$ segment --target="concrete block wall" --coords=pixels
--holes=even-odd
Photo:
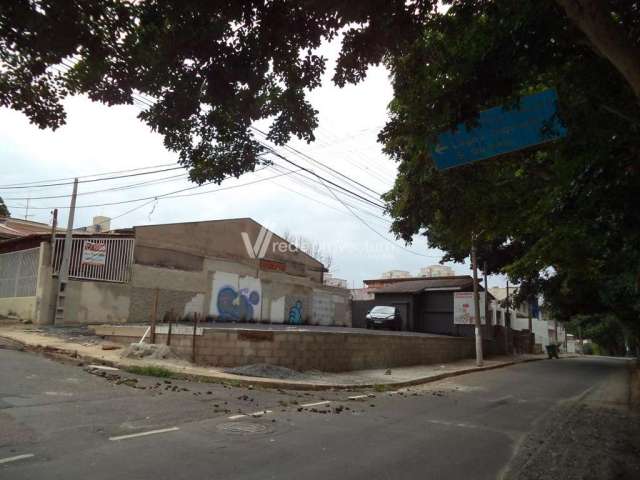
[[[466,358],[472,358],[475,354],[475,347],[473,339],[465,338],[447,338],[392,335],[381,335],[365,333],[289,332],[274,331],[266,332],[244,332],[240,330],[205,330],[204,335],[196,338],[197,364],[225,367],[262,363],[284,366],[298,371],[317,370],[329,372],[336,372],[376,368],[384,368],[449,362]],[[192,345],[188,343],[187,347],[190,355]]]
[[[196,364],[220,367],[230,367],[261,363],[284,366],[300,371],[316,370],[334,372],[443,363],[475,357],[474,339],[467,337],[443,337],[390,334],[330,332],[245,330],[235,329],[204,329],[202,335],[196,336]],[[171,342],[172,349],[179,357],[190,360],[192,355],[192,335],[172,335]],[[127,337],[112,336],[105,329],[96,333],[105,335],[110,340],[128,343],[139,340],[143,333],[143,327],[139,327],[137,334],[127,333]],[[166,335],[158,334],[155,343],[166,343]],[[487,355],[491,349],[490,344],[486,344]]]

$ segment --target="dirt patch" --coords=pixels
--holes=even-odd
[[[630,480],[640,478],[640,416],[623,409],[614,409],[584,404],[569,404],[558,408],[544,419],[530,435],[524,440],[503,479],[509,480],[540,480],[544,479],[583,480]]]
[[[304,380],[309,378],[309,375],[290,369],[285,367],[267,364],[254,364],[226,369],[225,368],[224,372],[237,375],[270,378],[296,380]]]

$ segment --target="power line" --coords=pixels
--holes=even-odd
[[[271,166],[278,171],[281,169],[288,171],[295,172],[297,176],[301,179],[303,184],[309,189],[322,196],[330,198],[334,200],[333,196],[328,194],[325,190],[326,186],[316,179],[308,177],[299,172],[293,171],[281,165],[275,163]],[[348,204],[360,212],[371,216],[390,225],[391,221],[378,215],[377,214],[355,206],[352,204]],[[328,205],[321,202],[314,198],[297,191],[291,190],[293,192],[327,206]],[[331,206],[328,206],[331,208],[342,213],[348,214],[344,210],[335,208]],[[323,188],[321,189],[316,185],[320,184]],[[277,184],[285,189],[287,188]]]
[[[197,185],[158,195],[128,200],[98,204],[84,205],[77,205],[75,209],[84,208],[91,208],[124,204],[133,203],[146,200],[153,200],[163,198],[177,198],[181,195],[176,194],[192,190],[216,183],[212,181],[199,185]],[[55,208],[62,209],[69,209],[69,206],[50,206],[46,207],[29,207],[33,209],[46,210]],[[217,191],[229,189],[251,184],[258,183],[258,181],[254,181],[242,185],[225,187],[207,192],[207,193]],[[25,207],[16,206],[7,205],[8,208],[23,208]],[[266,166],[255,171],[263,170]],[[259,181],[269,180],[268,179],[260,179]]]
[[[175,163],[170,163],[166,164],[162,164],[132,169],[128,169],[116,171],[106,172],[101,173],[81,176],[53,179],[42,180],[30,182],[25,182],[7,185],[0,185],[0,188],[4,188],[17,186],[30,185],[49,182],[54,182],[65,181],[70,180],[72,184],[75,177],[79,179],[84,178],[96,177],[100,176],[117,174],[121,173],[132,172],[154,168],[168,167],[169,166],[175,165]]]
[[[285,157],[267,145],[259,142],[260,144],[272,154],[281,159],[291,164],[300,169],[312,174],[312,175],[325,182],[329,183],[335,187],[340,189],[347,193],[381,209],[385,208],[384,206],[373,201],[338,184],[321,176],[314,171],[304,167],[289,159]]]
[[[312,201],[345,215],[349,215],[349,213],[341,209],[335,207],[329,204],[323,202],[311,196],[298,191],[274,181],[273,183],[277,186],[292,193],[299,195]],[[389,224],[392,222],[371,212],[363,210],[359,210],[360,212],[371,216],[379,221],[388,223]]]
[[[147,175],[152,174],[176,170],[185,168],[181,166],[176,167],[146,172],[135,173],[131,174],[102,178],[92,179],[80,181],[77,183],[90,183],[99,181],[103,181]],[[0,187],[0,189],[4,190],[15,189],[21,189],[42,188],[55,186],[72,185],[74,182],[67,182],[63,183],[57,183],[38,185],[24,186],[4,187]]]
[[[372,227],[363,219],[354,212],[353,209],[343,202],[331,189],[327,187],[327,188],[337,201],[338,201],[354,216],[370,230],[378,236],[387,242],[393,245],[397,248],[404,250],[414,255],[429,258],[442,258],[439,256],[437,257],[419,253],[412,250],[396,243],[379,232]]]
[[[77,196],[116,191],[131,189],[149,185],[153,185],[162,183],[166,183],[170,181],[174,181],[177,179],[187,179],[187,174],[179,174],[166,177],[132,184],[97,190],[86,192],[79,192]],[[5,200],[36,200],[47,199],[68,198],[72,195],[63,194],[65,195],[41,196],[19,197],[6,197]]]
[[[376,202],[370,200],[357,193],[350,190],[332,181],[320,176],[311,170],[307,169],[284,157],[278,153],[272,148],[262,142],[257,142],[273,154],[299,168],[304,170],[346,192],[384,210],[384,206]],[[285,145],[285,148],[295,152],[299,155],[310,160],[315,163],[320,165],[336,174],[361,187],[376,194],[376,197],[372,197],[370,194],[364,193],[377,201],[381,195],[377,192],[366,186],[348,177],[340,172],[309,156],[290,146]],[[132,98],[139,101],[148,107],[152,107],[153,103],[149,100],[136,97],[136,95],[132,95]],[[249,127],[267,138],[267,134],[256,127]],[[68,65],[63,59],[62,62],[67,68],[72,68],[76,65]]]
[[[179,198],[184,197],[214,193],[221,191],[235,189],[273,179],[294,173],[296,171],[291,171],[289,172],[280,174],[256,180],[242,184],[228,186],[202,192],[198,192],[189,194],[184,194],[174,195],[176,192],[172,192],[156,196],[149,199],[140,199],[119,203],[131,203],[133,202],[147,200],[146,202],[125,212],[114,217],[110,217],[105,221],[98,224],[99,225],[115,220],[154,202],[165,199]],[[84,227],[79,227],[73,230],[79,230],[87,227],[96,225],[97,224],[92,224]],[[201,188],[204,184],[189,188],[192,189]],[[178,192],[185,191],[185,189],[178,191]]]
[[[283,147],[314,163],[319,165],[337,175],[358,186],[367,191],[374,193],[377,197],[372,197],[378,200],[381,196],[381,194],[357,181],[352,179],[344,174],[331,167],[320,161],[308,155],[289,145],[284,145]],[[261,134],[267,139],[267,134],[263,131],[253,126],[250,128]],[[370,194],[364,193],[368,196]]]
[[[351,178],[339,171],[289,145],[283,146],[290,151],[317,164],[352,183],[353,184],[363,189],[371,192],[376,195],[375,197],[363,192],[366,195],[378,201],[382,197],[380,193]],[[153,100],[132,94],[131,96],[134,102],[137,101],[147,107],[153,107],[154,105]],[[266,133],[260,129],[254,126],[250,126],[250,128],[264,136],[266,140],[268,137]],[[69,69],[74,68],[76,64],[72,63],[70,66],[63,58],[62,64]],[[259,143],[264,147],[273,152],[275,151],[260,141]],[[346,191],[346,189],[332,182],[331,183]],[[360,195],[350,191],[350,194],[357,195],[362,198]],[[378,204],[379,208],[385,208]],[[329,180],[325,179],[323,180],[330,182]]]

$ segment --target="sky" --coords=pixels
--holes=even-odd
[[[113,217],[112,229],[139,225],[246,217],[251,217],[277,234],[288,232],[317,242],[324,253],[332,257],[331,274],[348,280],[349,287],[360,288],[364,279],[378,278],[386,270],[406,270],[415,276],[421,267],[439,263],[443,252],[428,248],[425,237],[416,237],[410,246],[395,240],[389,229],[391,220],[375,207],[340,196],[356,207],[349,210],[321,185],[303,180],[298,175],[269,168],[224,181],[221,186],[211,185],[183,192],[196,195],[170,199],[146,200],[117,205],[91,206],[151,197],[192,187],[181,170],[100,182],[80,184],[74,227],[90,225],[95,215]],[[108,107],[83,97],[71,97],[66,100],[67,123],[56,131],[42,130],[31,124],[22,113],[0,107],[0,156],[3,168],[0,186],[169,164],[174,165],[178,155],[165,149],[160,136],[136,118],[141,106]],[[337,88],[330,80],[340,44],[334,43],[322,46],[322,52],[329,60],[322,86],[312,91],[308,97],[320,114],[315,143],[291,142],[294,148],[368,187],[360,194],[389,191],[395,179],[397,165],[382,152],[376,136],[388,118],[387,106],[393,95],[387,71],[382,66],[370,68],[366,80],[358,85]],[[0,193],[13,216],[50,223],[52,207],[60,207],[59,223],[66,226],[71,185],[54,187],[21,189],[0,189]],[[288,158],[329,178],[335,179],[309,160],[281,149]],[[140,187],[98,193],[88,192],[159,180]],[[470,274],[469,265],[449,264],[457,274]],[[497,277],[489,280],[490,285],[502,285]],[[39,199],[59,195],[68,197]]]

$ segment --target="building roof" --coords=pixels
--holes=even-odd
[[[45,223],[31,221],[9,217],[0,217],[0,239],[9,239],[25,237],[31,235],[46,234],[50,234],[52,227]]]
[[[447,277],[436,277],[417,279],[399,279],[402,281],[395,281],[381,287],[372,289],[376,294],[381,293],[418,293],[423,291],[436,290],[459,290],[473,286],[473,280],[471,276],[449,276]]]

